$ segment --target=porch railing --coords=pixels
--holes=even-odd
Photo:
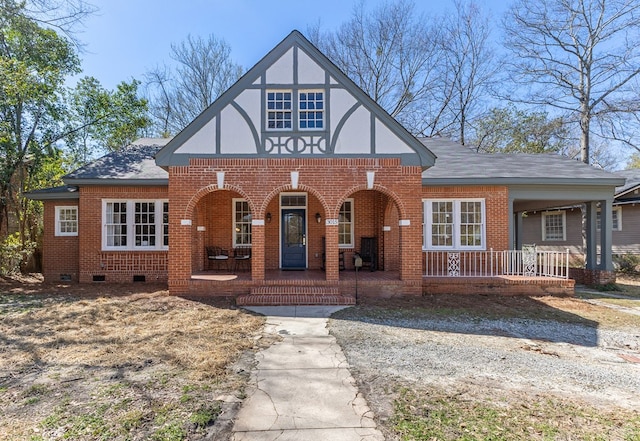
[[[424,251],[424,277],[487,277],[508,275],[513,276],[542,277],[568,279],[569,270],[569,252],[526,250],[510,250],[498,251],[491,250],[487,251]]]

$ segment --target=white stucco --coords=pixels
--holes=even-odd
[[[329,125],[330,133],[334,133],[337,126],[344,115],[353,105],[357,103],[356,99],[347,91],[343,89],[332,89],[330,93],[330,101],[331,111]]]
[[[325,71],[302,50],[298,50],[298,82],[301,84],[324,84],[325,75]]]
[[[191,154],[198,153],[211,154],[216,153],[215,145],[216,135],[216,118],[212,118],[210,121],[180,146],[175,152],[179,154]]]
[[[285,54],[268,68],[266,72],[266,80],[268,84],[293,84],[293,48],[290,48]]]
[[[366,154],[370,153],[371,149],[370,122],[370,112],[361,106],[350,116],[338,135],[338,139],[335,145],[334,154]]]
[[[375,146],[375,150],[377,154],[413,153],[413,150],[403,141],[383,124],[380,120],[376,119],[375,130],[375,135],[376,139]]]
[[[259,90],[249,89],[250,90],[245,90],[239,94],[235,101],[249,116],[256,130],[260,132],[261,101],[260,100],[261,93]]]
[[[225,154],[257,154],[257,149],[251,131],[247,123],[240,113],[234,107],[228,106],[221,112],[221,124],[223,128],[221,131],[221,140],[220,153]]]

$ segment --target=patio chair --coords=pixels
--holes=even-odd
[[[245,266],[246,270],[250,270],[251,251],[251,247],[239,247],[234,249],[234,271],[237,271],[239,267]]]
[[[376,271],[377,267],[377,237],[361,237],[361,243],[360,250],[357,254],[361,257],[363,265],[368,265],[371,272]]]
[[[217,246],[207,246],[206,250],[208,262],[208,268],[210,269],[212,264],[216,264],[216,269],[221,269],[222,264],[224,264],[226,270],[229,270],[229,255],[228,251],[221,248]]]

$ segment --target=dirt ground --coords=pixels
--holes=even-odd
[[[51,285],[43,283],[38,277],[29,276],[11,280],[0,280],[0,440],[174,440],[227,439],[233,413],[243,398],[243,389],[252,361],[252,352],[260,346],[260,331],[264,322],[262,318],[237,309],[228,301],[201,301],[169,296],[165,287],[145,284],[119,285]]]
[[[187,299],[169,296],[165,286],[147,284],[109,285],[45,284],[38,275],[0,280],[0,440],[25,440],[38,441],[63,439],[86,440],[228,440],[233,416],[240,405],[255,351],[271,343],[260,336],[264,319],[238,309],[228,300]],[[618,309],[588,302],[618,301],[621,295],[632,299],[624,308],[640,308],[640,278],[619,280],[622,291],[585,296],[588,301],[576,298],[491,297],[489,306],[487,296],[435,296],[416,299],[364,303],[362,313],[375,316],[377,307],[407,319],[430,310],[439,318],[472,312],[477,319],[526,317],[570,323],[596,323],[609,329],[640,329],[640,316],[623,313]],[[381,422],[390,424],[399,392],[385,376],[375,372],[358,377],[364,370],[354,364],[355,375],[375,410],[383,416]],[[523,398],[527,391],[509,389],[507,384],[478,383],[459,390],[449,384],[440,389],[425,389],[419,384],[414,388],[424,396],[442,394],[449,402],[462,398],[465,403],[486,399],[487,391],[493,393],[492,400]],[[497,330],[501,344],[515,344],[514,351],[538,353],[554,358],[568,355],[557,351],[571,351],[567,345],[556,347],[540,338],[508,343]],[[399,341],[412,338],[408,332],[402,332]],[[456,346],[456,334],[449,344]],[[578,356],[590,356],[587,350]],[[538,409],[541,418],[548,418]]]

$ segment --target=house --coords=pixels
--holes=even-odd
[[[527,212],[523,220],[523,241],[527,243],[536,244],[537,249],[550,251],[569,250],[578,260],[583,259],[586,253],[583,237],[583,220],[582,205],[569,205]],[[611,246],[613,255],[622,255],[629,254],[640,255],[640,169],[623,170],[614,173],[618,176],[623,178],[627,181],[615,189],[611,212]],[[601,210],[597,206],[596,231],[601,233]],[[599,254],[599,240],[597,240],[598,250]]]
[[[444,139],[416,139],[395,121],[296,30],[288,36],[180,133],[170,140],[143,139],[121,152],[110,154],[65,177],[66,187],[30,193],[30,197],[45,201],[44,274],[46,279],[94,282],[167,281],[171,294],[235,295],[239,303],[327,302],[352,304],[357,294],[374,296],[417,295],[427,292],[501,292],[509,293],[572,292],[573,280],[568,280],[562,252],[554,257],[556,264],[542,266],[517,249],[521,243],[521,213],[560,203],[582,203],[612,207],[613,191],[624,180],[583,164],[555,156],[482,155]],[[611,275],[611,254],[605,252],[600,260],[587,262],[594,279]],[[236,266],[235,251],[250,259],[246,269]],[[602,235],[605,251],[609,250],[610,236]]]

